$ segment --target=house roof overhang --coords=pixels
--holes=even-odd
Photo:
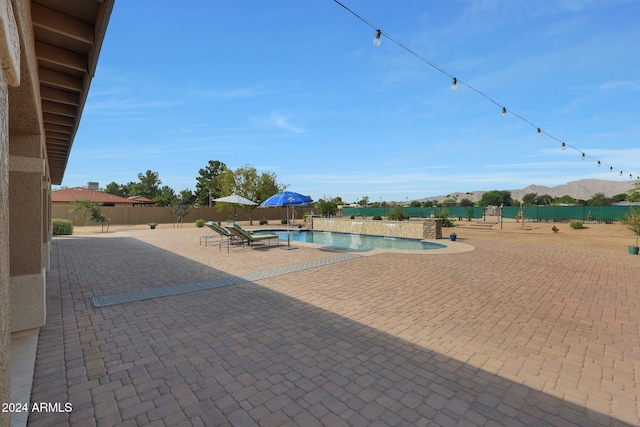
[[[29,2],[13,1],[21,37],[21,84],[16,88],[11,88],[10,95],[21,100],[18,108],[11,109],[9,114],[10,130],[31,134],[43,135],[51,184],[61,184],[89,90],[96,68],[99,54],[115,0],[33,0]]]

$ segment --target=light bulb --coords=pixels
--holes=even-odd
[[[537,135],[538,137],[542,137],[542,132],[540,128],[537,128]]]
[[[502,109],[502,117],[505,118],[507,117],[507,110],[504,106]]]
[[[382,30],[378,29],[376,31],[376,35],[374,40],[373,43],[375,46],[379,46],[380,45],[381,31]]]
[[[452,82],[451,89],[452,91],[456,91],[457,89],[457,78],[455,77],[453,77]]]

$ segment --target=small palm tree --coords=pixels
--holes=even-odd
[[[623,221],[627,228],[633,232],[636,236],[636,241],[634,246],[638,248],[638,239],[640,235],[640,210],[634,209],[636,208],[631,207],[628,213],[625,214]]]

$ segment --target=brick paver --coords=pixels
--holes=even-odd
[[[623,252],[488,241],[466,241],[477,249],[453,254],[376,254],[268,277],[259,272],[335,257],[335,253],[304,247],[291,251],[275,248],[220,251],[216,245],[199,246],[197,229],[159,229],[87,237],[55,238],[47,289],[48,319],[40,333],[32,401],[72,403],[72,412],[30,413],[29,425],[273,425],[336,426],[403,425],[640,425],[638,373],[640,369],[640,297],[637,282],[640,272],[638,259]],[[95,308],[89,303],[93,297],[248,275],[257,273],[258,281],[242,281],[235,285]]]

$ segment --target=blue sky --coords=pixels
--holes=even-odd
[[[220,160],[233,169],[246,164],[277,175],[278,181],[314,199],[339,196],[348,203],[367,196],[372,200],[405,201],[462,191],[518,189],[532,184],[553,186],[584,178],[623,180],[640,175],[640,49],[639,2],[611,0],[465,0],[417,1],[345,0],[341,2],[384,33],[379,47],[372,44],[376,31],[332,0],[282,0],[273,2],[193,0],[183,4],[175,1],[116,1],[96,71],[62,185],[70,187],[97,180],[102,187],[113,181],[123,184],[137,179],[138,172],[157,171],[163,184],[176,190],[195,189],[195,178],[209,160]],[[458,89],[452,92],[450,75],[459,79]],[[394,43],[388,36],[404,45],[423,60]],[[500,105],[508,108],[507,118],[502,118]],[[535,135],[537,126],[544,132],[542,138]],[[467,86],[489,96],[497,105]],[[444,71],[435,70],[423,58]],[[560,141],[569,145],[563,152]]]

